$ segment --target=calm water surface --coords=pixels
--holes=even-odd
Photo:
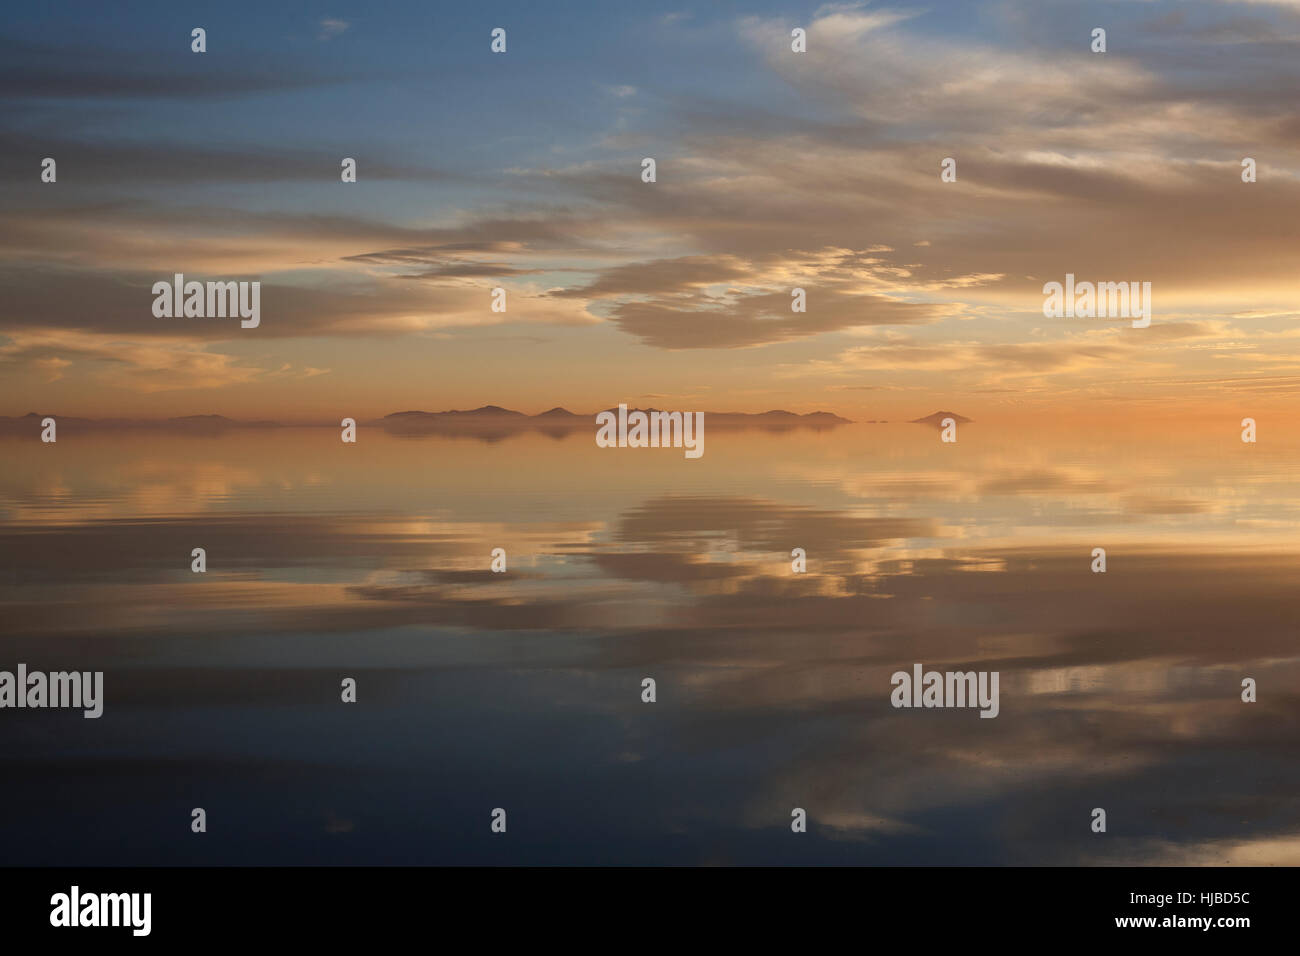
[[[680,450],[600,450],[587,429],[568,436],[396,438],[368,428],[351,447],[332,429],[237,430],[209,436],[136,430],[0,439],[0,668],[104,670],[105,716],[85,721],[79,711],[0,711],[0,841],[6,864],[339,863],[1300,863],[1300,443],[1276,438],[1244,446],[1235,430],[1027,430],[975,423],[947,446],[925,425],[852,425],[826,431],[709,431],[703,459],[687,461]],[[894,710],[889,675],[918,662],[936,670],[999,670],[1001,715],[991,721],[968,709]],[[807,808],[809,833],[790,833],[791,808]],[[489,833],[492,808],[508,810],[508,834]],[[190,833],[191,808],[207,809],[208,833]],[[358,703],[339,702],[342,678],[358,680]],[[1107,809],[1108,833],[1089,831],[1092,807]],[[208,573],[190,572],[191,548],[207,549]],[[1259,703],[1240,701],[1242,677],[1257,679]],[[1092,548],[1106,548],[1108,573],[1091,574]],[[641,703],[642,678],[657,680],[658,703]],[[791,572],[791,549],[807,550],[807,574]],[[496,547],[508,552],[507,574],[488,571]]]

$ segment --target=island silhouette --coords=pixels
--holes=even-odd
[[[597,413],[579,414],[560,406],[533,415],[496,405],[485,405],[477,408],[438,411],[404,410],[359,423],[364,427],[379,427],[392,434],[413,435],[442,433],[490,438],[535,431],[559,437],[578,429],[593,427]],[[217,414],[191,415],[158,419],[110,418],[99,419],[31,412],[21,416],[0,416],[0,434],[38,433],[45,418],[54,418],[60,431],[139,428],[171,430],[194,434],[215,434],[235,429],[294,427],[338,427],[339,420],[289,424],[268,420],[243,421]],[[855,423],[849,419],[827,411],[801,413],[778,409],[757,413],[704,411],[709,429],[760,429],[768,431],[833,428]],[[911,422],[938,425],[948,416],[961,424],[972,420],[949,411],[939,411]],[[628,407],[627,412],[639,411],[650,414],[664,409]],[[868,420],[863,424],[885,424],[884,420]],[[617,405],[600,411],[618,412]]]

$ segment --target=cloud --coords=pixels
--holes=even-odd
[[[1155,335],[1132,334],[1135,330],[1104,328],[1080,332],[1065,332],[1055,341],[989,343],[974,341],[929,342],[892,332],[884,343],[849,347],[831,361],[815,360],[810,365],[821,374],[841,374],[863,371],[955,373],[959,378],[974,376],[996,381],[1015,377],[1073,373],[1088,370],[1119,370],[1120,374],[1131,378],[1136,369],[1169,361],[1168,349],[1176,349],[1233,335],[1225,322],[1186,322],[1142,329]]]
[[[1129,375],[1237,379],[1225,363],[1270,377],[1294,359],[1285,351],[1260,352],[1258,336],[1278,335],[1297,292],[1284,224],[1300,215],[1300,130],[1286,93],[1300,78],[1295,37],[1254,30],[1286,18],[1265,7],[1157,18],[1142,9],[1123,49],[1095,57],[1085,43],[1044,36],[1031,7],[1013,0],[997,9],[1007,33],[965,35],[920,13],[849,4],[825,5],[808,20],[809,52],[791,55],[787,22],[750,16],[727,24],[742,41],[744,88],[646,91],[616,81],[583,85],[588,98],[628,120],[556,154],[505,148],[498,168],[453,175],[394,147],[360,158],[364,177],[432,188],[401,205],[367,204],[365,218],[344,211],[310,214],[258,184],[336,179],[337,149],[285,145],[272,152],[68,133],[29,120],[0,129],[0,167],[31,179],[24,155],[60,154],[60,187],[35,199],[16,184],[0,189],[0,329],[68,329],[209,343],[233,336],[220,324],[160,325],[138,309],[141,285],[174,271],[263,281],[268,312],[260,336],[396,336],[506,324],[605,325],[624,334],[625,344],[674,351],[772,346],[772,375],[869,372],[972,381],[989,390],[1004,376],[1029,389],[1084,370],[1115,380],[1126,363]],[[1067,340],[1039,320],[1043,283],[1069,273],[1095,281],[1152,281],[1157,313],[1140,350],[1114,339]],[[103,51],[51,50],[0,39],[14,89],[77,97],[121,58]],[[192,88],[199,65],[180,55],[155,62],[135,60],[105,87],[120,102]],[[112,184],[228,184],[230,204],[148,190],[108,189]],[[846,354],[835,334],[941,325],[938,335],[869,343]],[[1249,335],[1202,337],[1193,324],[1235,314],[1260,319]],[[259,79],[264,62],[245,72],[247,90],[290,89],[320,65]],[[1239,24],[1233,45],[1206,59],[1220,41],[1195,31]],[[1241,184],[1239,162],[1245,150],[1261,159],[1259,184]],[[510,309],[503,315],[484,310],[487,288],[506,286]],[[641,183],[638,164],[650,148],[659,161],[659,182]],[[940,184],[938,162],[947,155],[958,159],[958,182]],[[808,313],[789,312],[789,292],[798,285],[808,293]],[[321,20],[322,39],[348,31],[346,20]],[[792,363],[788,351],[805,341],[810,348]]]
[[[320,20],[318,25],[319,29],[317,37],[322,42],[327,41],[342,34],[349,28],[350,24],[346,21],[335,18],[325,18]]]
[[[296,60],[282,53],[276,66],[269,67],[264,57],[234,49],[222,51],[222,69],[210,70],[203,66],[204,57],[190,53],[188,36],[171,51],[153,50],[149,55],[91,45],[66,44],[56,45],[28,43],[10,36],[0,38],[0,99],[94,99],[143,98],[193,101],[336,84],[358,78],[346,69],[323,69],[314,60]]]
[[[648,345],[666,349],[748,347],[806,338],[825,332],[885,324],[907,325],[934,322],[941,311],[936,307],[879,294],[874,289],[897,286],[896,278],[907,272],[890,266],[870,251],[830,248],[808,252],[789,250],[754,258],[726,255],[676,257],[615,266],[602,270],[592,282],[554,293],[558,296],[613,302],[606,310],[611,323]],[[792,289],[805,288],[807,311],[792,312]]]
[[[166,144],[127,142],[67,136],[63,131],[19,132],[0,130],[0,169],[13,176],[26,175],[26,157],[35,152],[56,158],[60,174],[60,187],[72,187],[84,196],[91,196],[105,185],[127,183],[162,184],[302,182],[315,183],[339,178],[341,156],[319,149],[267,145],[257,148],[232,149],[226,146],[191,146],[181,143]],[[391,161],[399,152],[371,144],[359,158],[360,174],[367,180],[397,180],[415,183],[445,183],[458,178],[438,168]]]
[[[10,332],[7,343],[0,345],[0,365],[21,366],[31,363],[42,369],[62,370],[75,362],[90,368],[103,384],[140,393],[223,387],[251,381],[263,372],[262,368],[241,364],[237,358],[182,341],[135,341],[111,335],[45,331],[36,333]]]
[[[842,371],[861,370],[959,371],[996,367],[1004,374],[1017,374],[1074,371],[1086,368],[1106,365],[1130,354],[1130,350],[1119,345],[1076,341],[1041,343],[984,344],[972,342],[927,344],[910,341],[906,343],[860,346],[845,350],[831,365]]]
[[[696,296],[682,301],[630,302],[614,306],[609,321],[648,345],[669,349],[746,347],[795,340],[821,333],[874,324],[911,324],[931,321],[935,312],[928,307],[866,295],[851,296],[825,292],[809,314],[790,313],[791,297],[787,292],[745,294],[730,294],[712,302]]]
[[[31,366],[42,374],[44,381],[53,382],[62,378],[63,370],[72,364],[70,360],[57,356],[50,355],[31,359]],[[0,355],[3,355],[3,349],[0,349]]]

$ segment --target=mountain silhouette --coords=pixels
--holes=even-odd
[[[493,438],[534,429],[558,438],[578,428],[595,427],[596,414],[582,415],[557,406],[534,416],[496,405],[485,405],[472,409],[456,409],[441,411],[405,410],[363,423],[397,433],[415,433],[444,431]],[[154,428],[199,433],[208,433],[230,429],[286,427],[275,421],[240,421],[216,414],[187,415],[164,419],[86,418],[31,412],[19,417],[0,416],[0,432],[24,432],[39,428],[45,417],[54,418],[60,430],[73,429]],[[771,430],[832,427],[852,423],[849,419],[824,411],[801,414],[775,408],[761,413],[704,412],[706,426],[714,428],[759,428]],[[641,409],[629,408],[629,412],[664,412],[656,408]],[[617,414],[617,407],[605,410]]]
[[[930,415],[916,419],[911,420],[911,423],[929,424],[937,426],[941,426],[944,419],[951,418],[958,424],[971,423],[973,420],[949,411],[938,411]]]
[[[494,405],[488,405],[477,409],[434,412],[408,411],[393,413],[371,423],[392,432],[407,434],[443,431],[488,439],[497,439],[521,432],[535,430],[557,438],[581,428],[594,427],[595,414],[581,415],[558,406],[533,416]],[[706,427],[741,428],[749,427],[775,430],[795,428],[822,428],[851,423],[849,419],[827,412],[799,414],[783,410],[772,410],[762,413],[704,412]],[[629,407],[628,412],[639,411],[648,413],[664,411],[656,408],[637,409]],[[617,407],[602,410],[617,414]]]

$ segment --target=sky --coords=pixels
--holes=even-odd
[[[1300,2],[1184,2],[684,3],[232,3],[39,4],[14,8],[0,27],[0,414],[155,417],[212,413],[293,423],[497,404],[535,413],[559,404],[582,413],[619,403],[711,411],[830,410],[857,420],[912,418],[945,408],[974,418],[1293,415],[1300,362],[1295,254],[1300,206]],[[156,318],[151,286],[178,273],[189,279],[261,282],[261,322],[254,330],[226,318]],[[1043,284],[1065,279],[1152,283],[1152,324],[1137,330],[1124,318],[1045,318]],[[340,182],[342,158],[357,160],[357,183]],[[57,182],[41,182],[42,158],[57,160]],[[206,29],[207,52],[191,52],[192,28]],[[807,52],[791,51],[792,29],[807,30]],[[807,312],[790,311],[793,288],[806,290]],[[1106,53],[1091,52],[1093,28],[1106,29]],[[1257,182],[1242,182],[1242,158],[1256,160]],[[489,49],[495,27],[506,29],[506,53]],[[956,159],[956,182],[941,181],[941,161]],[[656,182],[642,182],[643,158],[656,159]],[[495,287],[507,290],[505,313],[491,311]]]

